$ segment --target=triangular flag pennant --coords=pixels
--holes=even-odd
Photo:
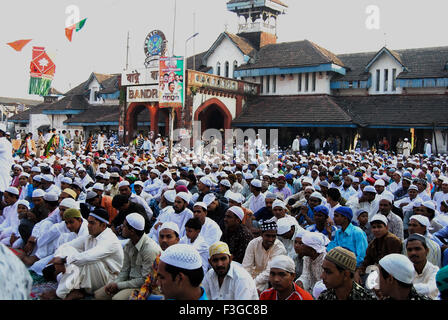
[[[87,18],[86,18],[67,28],[65,28],[65,33],[67,38],[71,43],[72,39],[73,32],[74,30],[77,32],[81,30],[84,26],[86,22]]]
[[[18,51],[21,51],[31,40],[32,42],[32,39],[29,39],[25,40],[19,40],[9,43],[6,44],[10,46],[15,50]]]
[[[74,26],[72,26],[68,28],[65,28],[65,34],[67,38],[70,42],[72,41],[72,37],[74,29]]]
[[[87,18],[86,18],[82,20],[76,24],[76,32],[80,31],[84,26],[86,22]]]

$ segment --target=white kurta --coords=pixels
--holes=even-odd
[[[121,270],[123,263],[124,255],[122,246],[116,235],[112,232],[110,228],[106,228],[101,234],[96,237],[90,235],[77,238],[59,247],[55,253],[55,257],[67,257],[66,273],[61,276],[56,293],[59,298],[65,298],[68,293],[75,289],[85,289],[87,293],[92,293],[115,279]]]
[[[269,275],[268,264],[272,259],[274,257],[278,255],[287,255],[286,249],[280,240],[276,239],[273,245],[266,251],[262,245],[263,240],[261,236],[260,236],[250,241],[246,249],[245,255],[243,261],[242,266],[251,274],[255,281],[257,289],[260,291],[264,291],[268,287]]]
[[[238,263],[233,260],[220,288],[218,281],[218,277],[216,273],[213,269],[210,269],[204,278],[202,284],[206,292],[207,296],[210,300],[257,300],[259,299],[256,286],[254,281],[250,274]]]
[[[213,220],[207,217],[206,216],[205,222],[202,226],[200,234],[205,240],[208,244],[210,246],[216,242],[219,241],[222,235],[222,231],[218,224]]]
[[[185,236],[181,239],[180,239],[179,243],[184,244],[192,245],[198,252],[200,254],[202,261],[202,267],[204,272],[204,276],[206,274],[210,267],[209,260],[208,262],[209,256],[209,245],[201,235],[198,235],[198,236],[194,242],[192,243],[190,239],[186,236]]]
[[[421,274],[419,274],[415,271],[414,273],[415,277],[413,281],[413,284],[417,292],[421,294],[426,295],[434,299],[438,298],[439,292],[436,283],[436,275],[440,267],[435,266],[431,263],[428,260]]]
[[[0,140],[0,192],[4,192],[8,188],[10,184],[12,179],[10,175],[11,167],[13,163],[12,152],[12,145],[5,137],[1,137]]]
[[[5,245],[10,246],[10,238],[12,234],[17,234],[15,235],[20,236],[17,231],[20,223],[18,216],[17,209],[18,203],[17,201],[14,205],[8,206],[3,209],[3,215],[4,219],[0,226],[0,241]]]

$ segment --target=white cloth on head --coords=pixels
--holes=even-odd
[[[244,210],[243,212],[242,208],[235,206],[231,206],[233,207],[228,208],[228,210],[235,214],[238,218],[242,221],[244,217]]]
[[[302,236],[302,243],[307,246],[313,248],[316,252],[320,254],[321,253],[326,252],[326,247],[330,241],[329,240],[325,235],[319,232],[312,232],[306,231]]]
[[[189,270],[194,270],[202,267],[202,261],[201,257],[199,253],[193,246],[185,244],[176,244],[169,247],[161,253],[160,260],[169,265]]]
[[[126,216],[126,220],[129,225],[135,229],[141,231],[143,231],[145,227],[145,220],[143,216],[141,214],[137,213],[131,213]]]
[[[270,268],[275,268],[284,270],[289,273],[295,273],[295,264],[292,258],[286,255],[279,255],[272,258],[272,259],[269,264],[270,264]]]
[[[380,266],[391,275],[395,279],[407,284],[411,284],[414,279],[414,271],[415,271],[413,263],[409,259],[409,258],[401,254],[389,254],[382,258],[379,262]]]

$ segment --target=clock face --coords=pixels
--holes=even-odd
[[[156,30],[154,31],[153,31],[149,34],[148,35],[145,40],[145,54],[148,56],[163,55],[165,50],[166,44],[165,38],[164,34],[160,31]]]

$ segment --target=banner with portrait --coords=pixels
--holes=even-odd
[[[183,107],[184,81],[184,57],[160,57],[159,75],[160,79],[159,84],[159,107],[163,108],[170,107]]]

